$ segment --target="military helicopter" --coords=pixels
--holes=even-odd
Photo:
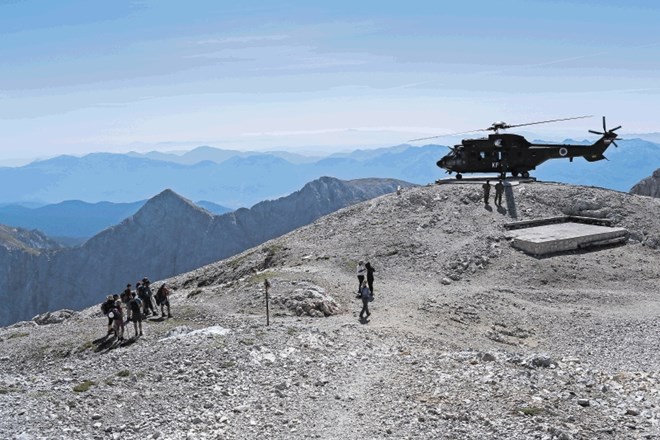
[[[499,179],[505,179],[508,172],[514,177],[521,176],[528,179],[530,170],[534,170],[537,166],[550,159],[561,158],[567,158],[571,161],[576,157],[583,157],[590,162],[606,159],[603,153],[611,144],[618,146],[615,142],[618,135],[614,132],[622,126],[607,130],[605,116],[603,116],[603,132],[587,130],[591,133],[602,136],[593,145],[554,144],[536,144],[528,142],[523,136],[519,135],[499,132],[510,128],[585,118],[592,116],[579,116],[574,117],[510,125],[504,122],[495,122],[490,127],[456,134],[462,134],[483,131],[494,131],[487,138],[471,139],[462,139],[461,144],[450,147],[451,151],[437,162],[437,166],[444,169],[450,174],[456,172],[455,178],[460,180],[463,173],[485,173],[492,172],[499,173]],[[410,140],[410,142],[437,138],[445,135]]]

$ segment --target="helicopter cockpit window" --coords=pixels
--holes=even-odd
[[[480,151],[479,159],[486,159],[486,152],[482,151],[481,153]]]

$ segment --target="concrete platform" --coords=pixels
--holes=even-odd
[[[618,243],[624,243],[628,237],[628,232],[625,228],[604,226],[569,220],[562,222],[556,222],[549,224],[512,229],[507,232],[507,236],[513,239],[512,246],[534,256],[538,256]]]

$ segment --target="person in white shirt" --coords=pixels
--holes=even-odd
[[[367,273],[367,269],[365,265],[363,260],[359,260],[356,272],[359,283],[358,288],[358,294],[362,293],[361,292],[361,288],[364,280]]]

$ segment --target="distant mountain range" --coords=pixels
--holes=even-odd
[[[117,154],[96,153],[81,157],[61,156],[19,167],[0,167],[0,223],[28,229],[37,229],[67,245],[75,245],[138,211],[146,199],[168,188],[191,200],[204,200],[196,204],[218,215],[234,208],[251,206],[259,201],[275,199],[290,194],[305,183],[323,176],[350,179],[369,177],[394,178],[418,184],[425,184],[448,176],[435,162],[447,153],[448,148],[440,145],[418,147],[399,145],[392,147],[339,153],[321,158],[282,152],[259,153],[203,147],[177,154],[161,152]],[[572,162],[562,159],[548,161],[530,174],[541,180],[607,188],[626,192],[660,166],[660,144],[638,139],[618,140],[619,148],[612,146],[605,152],[608,161],[590,162],[578,157]],[[571,143],[590,143],[586,141],[565,140]]]
[[[18,203],[33,202],[48,204],[75,199],[90,202],[105,201],[123,203],[146,199],[168,187],[190,200],[207,200],[230,208],[248,207],[260,201],[278,198],[291,193],[308,182],[326,175],[346,179],[373,177],[396,178],[417,183],[431,183],[441,175],[434,162],[447,151],[446,147],[432,145],[424,147],[402,146],[374,151],[370,150],[359,150],[350,154],[330,156],[310,163],[294,163],[275,154],[247,154],[208,148],[196,150],[195,163],[185,164],[162,160],[162,155],[154,153],[159,159],[120,154],[95,153],[82,157],[62,156],[14,168],[0,167],[0,203]]]
[[[436,166],[436,161],[448,152],[448,147],[437,145],[421,146],[399,145],[393,147],[356,151],[319,158],[281,152],[258,153],[202,147],[180,154],[154,152],[143,154],[134,153],[124,154],[94,153],[82,157],[60,156],[19,167],[0,167],[0,203],[49,204],[75,199],[93,203],[97,202],[128,203],[146,199],[168,187],[190,200],[203,200],[231,208],[248,207],[260,201],[278,198],[291,193],[309,181],[325,176],[346,179],[371,177],[394,178],[420,184],[426,184],[447,176],[444,171]],[[609,160],[590,163],[579,157],[572,162],[563,159],[549,160],[530,173],[541,180],[602,187],[625,192],[660,166],[660,144],[638,139],[618,140],[619,148],[611,147],[604,153]],[[24,223],[17,226],[29,227]]]
[[[280,199],[258,203],[250,209],[243,208],[217,217],[168,189],[148,201],[134,214],[117,225],[104,230],[76,248],[53,249],[46,238],[38,233],[12,228],[0,229],[0,307],[0,326],[31,317],[38,313],[63,308],[82,308],[98,302],[107,294],[119,292],[126,283],[141,279],[145,275],[153,279],[160,279],[191,270],[235,254],[312,222],[320,217],[349,205],[395,191],[398,185],[405,187],[411,184],[395,179],[365,179],[346,181],[324,177],[307,184],[300,190]]]
[[[8,225],[30,229],[37,229],[66,245],[75,245],[134,214],[145,204],[146,200],[128,203],[115,203],[107,202],[89,203],[77,200],[72,200],[50,205],[33,208],[15,204],[0,206],[0,224]],[[195,203],[213,214],[220,215],[231,211],[231,209],[206,201],[200,201]]]

